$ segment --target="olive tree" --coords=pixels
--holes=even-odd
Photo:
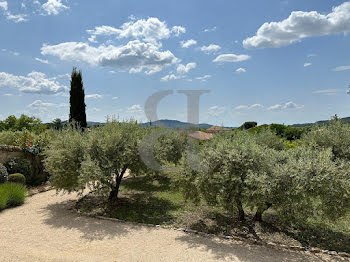
[[[244,206],[246,205],[257,209],[261,213],[269,207],[270,199],[270,187],[269,183],[273,170],[273,166],[276,150],[257,144],[255,137],[247,132],[239,131],[232,136],[223,135],[215,138],[207,144],[203,146],[200,154],[202,170],[193,170],[188,163],[188,159],[184,159],[182,171],[177,174],[174,179],[182,188],[186,197],[194,199],[198,201],[201,198],[205,199],[207,203],[214,205],[219,205],[231,212],[237,211],[239,220],[245,220],[245,215]]]
[[[333,154],[335,159],[339,159],[350,160],[350,125],[347,123],[343,123],[342,120],[337,119],[331,120],[329,124],[321,126],[316,126],[308,133],[302,137],[302,143],[308,146],[312,147],[316,149],[321,149],[330,148]]]
[[[90,132],[88,146],[86,150],[86,156],[82,164],[81,174],[83,182],[87,184],[93,189],[109,194],[109,200],[115,200],[118,198],[119,188],[122,180],[127,171],[129,171],[134,174],[138,174],[145,170],[143,163],[140,158],[139,147],[144,131],[140,125],[133,121],[127,122],[118,122],[113,120],[105,125],[104,127],[96,128]]]
[[[54,135],[52,135],[48,145],[44,153],[45,157],[44,162],[45,170],[51,175],[50,180],[52,184],[56,189],[71,192],[80,190],[84,188],[84,186],[81,182],[81,178],[80,174],[81,170],[81,164],[84,160],[86,156],[87,142],[87,134],[84,134],[76,128],[68,127],[61,131],[56,131]]]
[[[301,146],[284,153],[283,160],[276,162],[271,183],[272,187],[272,201],[274,209],[278,211],[281,216],[289,220],[298,219],[301,221],[315,216],[333,219],[339,218],[348,212],[350,207],[350,178],[349,171],[350,166],[347,162],[339,160],[333,162],[333,154],[331,149],[319,150],[315,150],[309,147]]]

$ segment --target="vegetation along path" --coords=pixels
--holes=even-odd
[[[333,258],[320,254],[316,255],[305,252],[299,252],[280,250],[259,246],[250,245],[238,242],[207,238],[172,230],[120,223],[79,216],[73,208],[78,195],[56,195],[55,191],[50,191],[29,197],[23,206],[6,210],[0,213],[0,261],[7,261],[122,261],[262,261],[343,261],[338,258]]]

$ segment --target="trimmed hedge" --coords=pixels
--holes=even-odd
[[[8,176],[8,182],[11,183],[15,183],[24,185],[26,184],[26,180],[25,176],[19,173],[15,173],[17,174],[12,174]]]
[[[0,185],[0,211],[8,207],[21,206],[24,202],[25,198],[27,194],[27,192],[26,188],[22,185],[14,183],[6,183]]]

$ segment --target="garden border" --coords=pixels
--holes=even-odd
[[[171,230],[180,231],[185,233],[198,235],[209,238],[217,238],[225,240],[233,240],[242,242],[254,245],[258,245],[263,246],[292,251],[300,251],[309,252],[315,254],[319,253],[329,255],[333,257],[337,257],[337,256],[345,258],[350,258],[350,253],[333,251],[317,248],[297,246],[291,246],[270,242],[259,241],[254,239],[249,238],[245,238],[237,236],[221,236],[213,234],[206,233],[194,230],[182,228],[178,228],[173,226],[158,225],[152,224],[147,224],[135,222],[127,221],[119,219],[107,217],[96,215],[92,215],[86,214],[77,209],[76,206],[77,203],[87,195],[85,195],[76,201],[73,212],[77,213],[78,215],[93,218],[109,221],[117,223],[124,223],[134,225],[150,227],[155,228],[169,229]]]

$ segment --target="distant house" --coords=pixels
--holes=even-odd
[[[215,126],[213,126],[209,128],[205,131],[208,133],[212,134],[224,131],[229,131],[230,129],[223,127]]]
[[[200,131],[196,131],[194,132],[189,134],[188,136],[193,139],[201,141],[210,140],[213,136],[213,134],[207,133]]]

